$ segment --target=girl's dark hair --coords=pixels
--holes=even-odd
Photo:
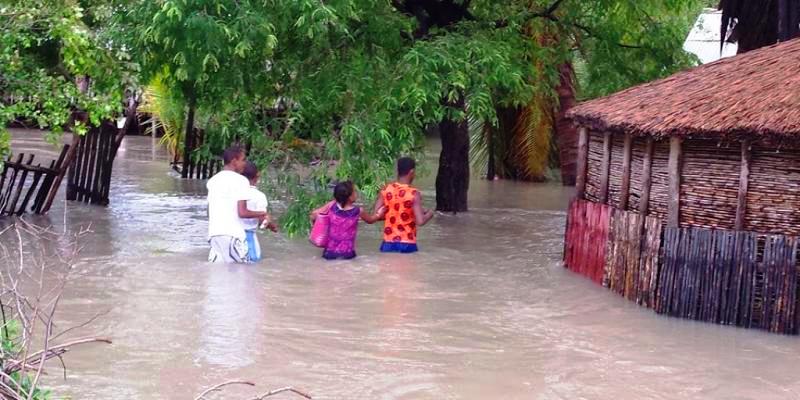
[[[243,170],[241,174],[247,178],[249,180],[251,180],[255,178],[258,174],[258,169],[256,165],[252,162],[251,161],[247,161]]]
[[[350,180],[346,181],[340,182],[335,185],[333,193],[334,193],[334,198],[340,206],[344,207],[352,194],[354,189],[354,185]]]

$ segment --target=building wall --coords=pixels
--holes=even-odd
[[[744,229],[764,233],[785,233],[791,235],[800,235],[800,150],[777,150],[755,146],[752,149],[750,176],[747,200],[747,209]]]
[[[680,218],[681,227],[701,227],[717,229],[734,229],[741,164],[741,148],[738,142],[725,143],[709,140],[686,139],[682,144]],[[749,186],[745,219],[745,230],[761,233],[800,235],[800,150],[782,150],[753,146],[751,152]],[[669,140],[655,141],[651,172],[651,188],[648,214],[665,221],[669,199],[669,178],[668,174]],[[599,201],[603,147],[603,133],[590,131],[588,150],[586,189],[585,199],[595,202]],[[617,209],[621,205],[622,166],[624,142],[622,135],[614,134],[612,138],[609,177],[608,204]],[[627,211],[635,211],[639,209],[643,180],[643,163],[646,141],[642,138],[635,138],[632,143],[630,189]]]
[[[585,195],[586,199],[595,202],[599,202],[599,193],[602,158],[603,158],[603,135],[598,132],[591,132],[589,136],[588,146],[586,186]]]
[[[681,176],[680,220],[683,227],[689,226],[722,229],[733,229],[735,222],[741,163],[741,148],[739,144],[721,145],[714,141],[688,140],[683,143],[682,151],[683,157]]]

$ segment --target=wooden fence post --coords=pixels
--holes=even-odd
[[[623,154],[621,191],[619,208],[622,210],[627,210],[629,199],[631,167],[631,151],[633,138],[630,133],[626,133],[624,139]]]
[[[67,172],[68,168],[72,163],[75,157],[80,138],[79,134],[73,133],[72,143],[70,145],[61,165],[56,166],[59,172],[57,176],[55,177],[49,192],[41,207],[40,213],[44,214],[48,212],[51,207],[55,197],[61,184],[62,179]],[[76,84],[80,93],[87,93],[88,91],[91,79],[87,74],[76,77]],[[80,115],[83,122],[88,122],[88,116],[84,113],[74,113],[73,116]],[[68,197],[70,195],[68,190]]]
[[[681,143],[682,141],[680,137],[672,136],[670,139],[670,150],[668,164],[669,188],[669,194],[667,220],[667,227],[678,227],[680,222],[680,206],[681,166]]]
[[[654,147],[654,141],[651,137],[647,137],[643,161],[642,184],[639,208],[639,213],[643,215],[647,215],[649,206],[651,183],[651,179],[652,159]]]
[[[80,136],[74,133],[73,134],[73,139],[71,145],[67,146],[68,149],[61,165],[57,165],[58,173],[55,177],[49,192],[39,212],[42,214],[46,214],[51,207],[62,180],[67,171],[68,168],[73,162],[78,145],[80,141]]]
[[[744,230],[747,196],[749,180],[750,158],[750,144],[748,140],[744,139],[741,143],[741,163],[736,213],[734,229],[738,231]]]
[[[604,132],[603,151],[603,155],[600,173],[601,173],[600,179],[599,198],[599,203],[603,204],[607,204],[608,200],[609,179],[612,137],[610,132]]]
[[[576,173],[576,197],[580,199],[585,199],[585,191],[587,171],[588,149],[588,129],[585,127],[580,127],[579,130],[578,155]]]

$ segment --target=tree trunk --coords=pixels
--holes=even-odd
[[[468,192],[470,175],[469,152],[469,136],[468,125],[466,121],[455,121],[446,118],[439,125],[442,146],[436,180],[436,210],[446,212],[464,212],[468,210]],[[457,106],[463,107],[465,100],[459,99]]]
[[[489,180],[494,180],[496,176],[495,153],[495,136],[496,138],[495,129],[489,125],[491,124],[485,123],[484,126],[484,134],[486,135],[487,145],[489,149],[488,152],[488,159],[487,174],[486,178]]]
[[[185,138],[183,161],[183,166],[181,172],[181,177],[185,179],[189,177],[191,161],[191,155],[194,148],[194,122],[196,103],[193,97],[190,97],[185,133]]]
[[[562,180],[562,184],[566,186],[574,186],[576,182],[577,153],[578,133],[576,128],[571,121],[566,118],[567,111],[575,105],[574,71],[571,63],[567,62],[559,66],[560,81],[557,90],[559,101],[559,106],[556,113],[555,128],[556,126],[556,141],[559,151],[559,160]]]

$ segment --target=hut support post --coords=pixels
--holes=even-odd
[[[577,159],[576,178],[576,194],[577,198],[582,199],[585,197],[585,191],[587,171],[588,145],[588,129],[585,127],[580,127],[579,130],[578,155]]]
[[[680,177],[682,150],[681,145],[682,139],[674,136],[670,138],[670,148],[668,164],[669,188],[669,194],[667,218],[667,227],[678,227],[680,220],[680,189],[681,181]]]
[[[648,137],[646,141],[643,163],[642,182],[641,195],[639,205],[639,213],[643,215],[647,215],[649,205],[651,185],[651,177],[652,159],[654,148],[654,143],[653,139]]]
[[[612,138],[610,132],[604,132],[603,147],[603,157],[601,167],[601,171],[599,193],[599,202],[602,204],[607,204],[608,200],[609,179],[610,169],[611,148]]]
[[[626,133],[624,139],[622,170],[623,168],[622,175],[620,199],[620,203],[619,208],[623,210],[627,210],[628,206],[630,187],[631,165],[631,151],[633,138],[630,133]]]
[[[738,231],[744,230],[745,217],[746,211],[746,204],[749,180],[750,158],[750,142],[744,139],[741,143],[741,164],[739,184],[735,222],[734,229]]]

